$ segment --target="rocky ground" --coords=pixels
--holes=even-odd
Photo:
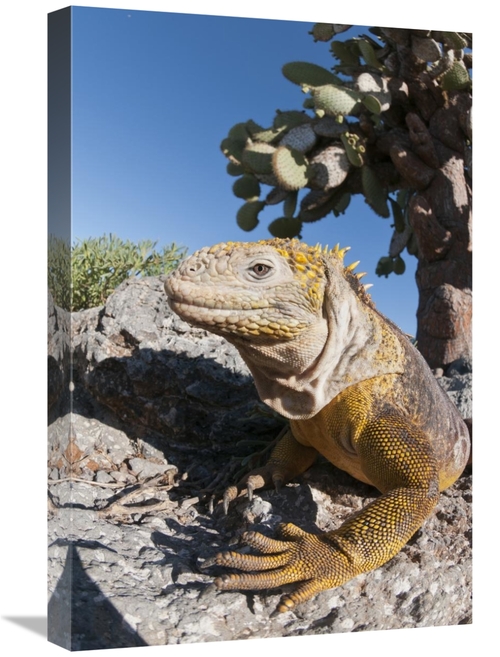
[[[320,595],[287,614],[272,615],[283,590],[257,592],[218,592],[211,583],[218,569],[202,570],[203,560],[232,543],[250,526],[271,536],[279,522],[291,521],[308,531],[331,530],[377,495],[376,491],[321,460],[296,482],[277,492],[261,492],[250,502],[243,500],[233,503],[227,516],[223,515],[216,493],[259,453],[264,460],[271,440],[282,428],[282,420],[268,411],[259,401],[246,368],[236,351],[216,336],[188,327],[169,311],[160,280],[153,278],[123,283],[103,307],[74,314],[71,318],[49,303],[49,388],[50,413],[48,464],[49,501],[49,639],[72,650],[197,642],[470,623],[471,619],[471,474],[469,470],[442,496],[438,508],[402,551],[385,566]],[[470,366],[458,362],[449,371],[435,373],[465,414],[470,412]],[[70,335],[73,348],[73,398],[67,397]]]

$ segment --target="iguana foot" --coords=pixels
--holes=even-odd
[[[216,565],[234,568],[248,572],[227,574],[216,578],[215,583],[218,589],[223,590],[243,589],[254,590],[273,588],[292,583],[301,582],[291,594],[283,595],[276,611],[281,612],[292,610],[297,605],[311,598],[320,591],[339,585],[352,577],[352,570],[349,560],[339,547],[324,535],[309,534],[289,522],[279,526],[280,537],[285,540],[272,539],[256,532],[246,532],[242,537],[243,542],[259,551],[260,555],[241,554],[233,551],[220,553],[205,562],[204,567]]]
[[[262,488],[268,488],[273,486],[277,491],[285,482],[282,473],[268,466],[265,466],[251,472],[236,485],[230,486],[224,491],[223,498],[223,505],[224,513],[227,514],[230,502],[238,497],[246,494],[250,502],[253,498],[253,491]]]
[[[317,457],[317,451],[313,448],[305,446],[297,442],[289,428],[288,428],[274,449],[268,462],[265,466],[254,470],[244,477],[235,485],[228,487],[225,491],[223,497],[223,507],[226,514],[228,510],[230,502],[246,493],[249,499],[252,500],[254,490],[273,487],[277,490],[289,481],[309,468]]]

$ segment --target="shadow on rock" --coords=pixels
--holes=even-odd
[[[64,569],[48,605],[48,640],[69,650],[85,650],[139,646],[148,645],[137,632],[129,625],[102,592],[98,585],[88,577],[78,554],[78,543],[69,542]],[[84,547],[89,547],[88,541]]]

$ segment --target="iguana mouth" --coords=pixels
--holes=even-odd
[[[255,311],[263,308],[267,308],[271,305],[263,300],[262,303],[258,305],[253,302],[255,304],[248,308],[240,307],[235,307],[232,303],[228,302],[222,304],[218,303],[203,303],[192,300],[186,301],[174,296],[169,296],[168,301],[170,305],[181,306],[188,308],[196,308],[219,311],[224,311],[236,313],[255,313]]]
[[[172,284],[172,280],[167,279],[164,285],[168,300],[170,305],[181,306],[186,308],[190,307],[218,311],[225,311],[237,313],[251,313],[271,306],[268,299],[258,297],[242,299],[238,295],[239,290],[228,290],[226,294],[222,293],[212,296],[202,295],[208,290],[195,285],[188,285],[186,289],[176,289],[177,286]],[[239,298],[240,304],[236,303]]]

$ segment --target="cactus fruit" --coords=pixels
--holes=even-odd
[[[328,84],[314,89],[312,93],[314,99],[316,110],[323,110],[324,114],[332,116],[343,116],[351,113],[359,101],[359,95],[348,89],[332,84]]]
[[[363,153],[366,152],[358,134],[345,132],[341,136],[341,140],[344,146],[347,157],[349,159],[350,163],[357,167],[362,167],[364,163]]]
[[[272,158],[272,164],[274,173],[278,180],[281,187],[290,191],[297,190],[306,186],[309,179],[309,166],[307,160],[303,154],[298,151],[289,148],[285,146],[279,146],[275,151]]]
[[[268,229],[273,237],[282,238],[293,238],[299,236],[302,228],[302,222],[297,218],[291,218],[283,217],[274,220],[269,226]]]
[[[257,142],[248,143],[242,154],[242,163],[258,174],[269,174],[273,173],[272,156],[276,149],[269,144]]]
[[[249,201],[258,199],[260,195],[260,184],[252,174],[244,174],[242,177],[237,179],[234,183],[232,189],[236,197]]]
[[[317,139],[316,134],[310,124],[304,124],[293,128],[284,136],[280,142],[280,146],[287,146],[300,152],[305,153],[310,150],[315,146]]]
[[[249,201],[239,208],[237,215],[237,224],[242,230],[249,231],[253,230],[259,224],[258,215],[265,205],[264,201]]]
[[[387,196],[386,191],[382,186],[375,172],[369,167],[366,165],[362,167],[361,172],[362,186],[366,201],[375,212],[384,218],[388,218],[390,215],[387,203]]]
[[[317,87],[329,84],[337,84],[341,83],[340,79],[331,72],[324,68],[315,64],[304,62],[291,62],[284,65],[282,70],[283,75],[290,81],[301,86],[313,87]]]
[[[323,149],[314,155],[310,162],[313,170],[314,184],[326,191],[339,186],[346,178],[350,168],[350,163],[345,151],[342,146],[334,144]]]

